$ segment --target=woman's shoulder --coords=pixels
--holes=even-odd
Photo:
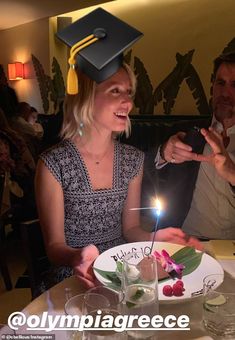
[[[68,140],[65,139],[47,149],[41,153],[40,158],[44,159],[46,158],[55,157],[57,158],[65,155],[69,149],[70,148],[70,144]]]
[[[136,155],[138,157],[143,158],[144,156],[144,152],[140,150],[134,146],[128,144],[120,143],[119,142],[119,146],[124,152],[132,155]]]
[[[131,145],[121,143],[119,146],[121,151],[120,154],[121,155],[120,160],[121,168],[123,165],[123,168],[125,172],[127,178],[132,179],[139,174],[141,169],[142,169],[144,161],[144,152]]]

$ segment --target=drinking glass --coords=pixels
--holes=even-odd
[[[123,296],[122,292],[116,292],[104,286],[100,286],[89,289],[85,295],[84,302],[84,312],[88,315],[92,315],[95,321],[97,316],[102,320],[104,316],[108,315],[109,316],[114,319],[121,314],[122,310],[122,304]],[[108,339],[117,340],[123,340],[127,339],[127,335],[125,331],[121,332],[116,332],[115,330],[111,330],[99,323],[98,327],[99,329],[94,330],[90,330],[84,331],[84,339],[89,340],[110,340]]]
[[[64,307],[66,315],[67,313],[67,315],[76,316],[74,315],[80,316],[84,314],[84,302],[85,294],[78,294],[80,295],[76,295],[67,300]],[[72,340],[82,340],[83,338],[83,332],[81,331],[68,330],[67,333],[67,339]]]
[[[130,315],[137,315],[139,316],[146,315],[150,318],[159,313],[158,290],[157,264],[155,258],[151,255],[147,255],[142,252],[135,252],[127,254],[123,259],[123,272],[122,283],[125,299],[125,314]],[[152,327],[150,326],[144,329],[139,327],[138,320],[134,320],[132,328],[137,328],[137,330],[131,330],[127,331],[128,335],[136,339],[146,339],[155,336],[156,339],[156,331],[147,329]]]
[[[205,277],[203,281],[203,321],[206,329],[215,335],[222,337],[224,339],[235,339],[235,286],[227,286],[223,280],[224,274],[213,274]]]

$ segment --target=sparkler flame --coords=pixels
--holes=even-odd
[[[155,204],[157,216],[160,216],[162,210],[162,206],[161,202],[157,197],[155,200]]]

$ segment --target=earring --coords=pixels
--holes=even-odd
[[[83,135],[83,130],[82,132],[84,125],[82,121],[79,126],[80,126],[78,130],[78,132],[81,138]]]

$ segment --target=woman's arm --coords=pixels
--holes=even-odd
[[[73,268],[76,275],[86,286],[91,287],[93,286],[94,276],[91,267],[92,263],[99,253],[97,249],[93,244],[83,248],[77,249],[71,247],[66,244],[64,230],[64,206],[63,191],[59,183],[40,159],[37,168],[35,182],[37,206],[46,249],[49,258],[54,264],[68,266]]]
[[[61,186],[52,174],[40,159],[37,166],[35,181],[36,201],[42,230],[44,238],[45,245],[49,259],[55,264],[73,266],[74,257],[77,257],[78,251],[66,245],[64,231],[64,205],[63,192]]]

